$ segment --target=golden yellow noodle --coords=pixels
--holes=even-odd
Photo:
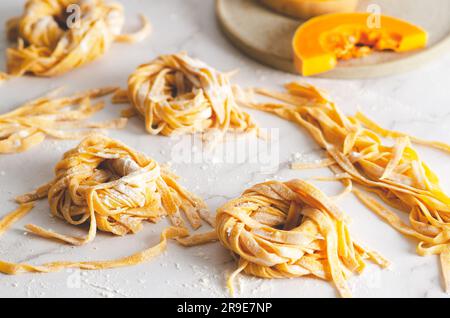
[[[240,271],[263,278],[282,278],[299,277],[308,275],[333,281],[341,296],[350,298],[351,294],[345,280],[351,272],[361,273],[365,266],[364,259],[370,259],[385,268],[389,263],[376,253],[365,249],[353,241],[346,224],[344,215],[331,199],[309,183],[297,179],[286,182],[271,181],[258,184],[247,190],[239,197],[230,201],[217,210],[216,229],[220,242],[239,257],[239,267],[228,279],[228,287],[233,291],[232,280]]]
[[[4,81],[8,79],[9,78],[8,74],[1,72],[0,73],[0,84]]]
[[[145,118],[145,128],[151,134],[160,134],[168,136],[175,134],[179,134],[203,132],[209,129],[217,129],[221,131],[233,130],[237,132],[245,132],[257,129],[256,125],[248,114],[242,111],[237,104],[234,90],[229,80],[230,75],[219,72],[201,61],[192,58],[183,53],[171,55],[164,55],[157,58],[150,63],[139,66],[129,77],[127,91],[119,91],[113,100],[117,102],[130,102],[133,107],[125,112],[131,116],[136,112]]]
[[[97,98],[112,93],[116,88],[102,88],[91,90],[68,97],[55,98],[50,95],[28,102],[12,111],[4,114],[0,114],[0,154],[23,152],[34,146],[39,144],[48,136],[59,139],[77,139],[92,133],[92,128],[123,128],[126,124],[127,118],[122,118],[101,123],[85,123],[84,120],[92,116],[104,107],[104,102],[91,103],[91,98]],[[81,128],[91,128],[80,132]]]
[[[27,0],[22,16],[11,19],[7,24],[7,32],[10,40],[17,43],[16,47],[7,49],[7,73],[13,76],[20,76],[26,73],[30,73],[37,76],[44,76],[49,77],[62,74],[96,59],[106,53],[114,41],[131,42],[141,40],[147,36],[150,30],[150,25],[146,18],[142,15],[143,28],[134,34],[127,35],[121,34],[124,21],[123,7],[119,3],[100,0]]]
[[[257,90],[261,94],[284,102],[253,104],[249,106],[272,113],[286,119],[297,123],[306,129],[320,146],[325,149],[336,164],[330,167],[336,172],[346,172],[349,176],[341,180],[355,181],[367,190],[376,194],[386,203],[392,207],[408,213],[410,225],[402,221],[395,211],[389,209],[364,192],[354,189],[353,191],[364,204],[400,232],[419,240],[417,251],[419,255],[440,254],[446,289],[450,292],[450,259],[450,198],[444,193],[439,184],[438,178],[422,160],[412,146],[410,141],[450,152],[450,146],[442,142],[426,141],[399,132],[386,130],[378,126],[361,113],[351,116],[347,116],[321,92],[312,86],[291,83],[286,85],[287,93],[272,92],[265,90]],[[395,143],[392,147],[384,145],[381,137],[395,138]]]
[[[97,229],[117,235],[139,232],[143,222],[156,222],[165,216],[169,217],[173,225],[165,230],[161,235],[161,240],[159,244],[146,250],[118,260],[78,262],[53,262],[37,266],[26,264],[17,264],[0,261],[0,272],[11,274],[26,272],[51,272],[70,267],[85,269],[100,269],[134,265],[145,261],[159,254],[165,249],[167,238],[184,237],[189,235],[181,214],[182,212],[194,229],[200,227],[203,219],[207,222],[211,222],[205,203],[193,194],[187,191],[176,182],[175,177],[170,171],[162,168],[152,159],[131,149],[119,142],[101,135],[94,135],[86,138],[75,148],[67,152],[55,168],[56,179],[31,193],[17,197],[17,202],[23,204],[20,208],[4,218],[0,223],[0,234],[31,209],[31,202],[47,196],[52,214],[73,225],[79,225],[89,222],[89,231],[85,237],[75,237],[57,233],[31,224],[26,226],[28,231],[45,238],[49,238],[74,245],[80,245],[90,242],[95,238]]]

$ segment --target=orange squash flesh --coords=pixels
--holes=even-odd
[[[338,60],[362,57],[369,54],[373,51],[391,50],[397,52],[404,52],[425,47],[427,40],[427,33],[423,29],[405,21],[392,17],[381,15],[378,29],[370,26],[371,13],[339,13],[325,15],[314,18],[301,25],[297,30],[292,41],[296,69],[304,76],[308,76],[328,71],[335,67]]]
[[[358,0],[259,0],[269,8],[275,11],[295,18],[308,19],[315,16],[332,13],[353,12],[358,4]]]

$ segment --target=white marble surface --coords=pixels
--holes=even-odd
[[[0,111],[4,112],[55,87],[65,86],[68,92],[106,85],[125,85],[128,74],[138,65],[164,53],[172,53],[184,50],[221,70],[240,69],[234,81],[243,86],[260,86],[278,88],[285,82],[302,78],[275,71],[249,60],[228,43],[219,30],[214,17],[214,4],[212,0],[126,0],[127,30],[138,26],[137,14],[142,11],[151,19],[154,29],[152,36],[142,43],[131,46],[117,43],[104,58],[86,67],[54,79],[22,78],[11,81],[0,87]],[[53,274],[29,274],[17,276],[0,276],[0,297],[28,296],[33,297],[116,297],[133,296],[137,297],[228,296],[224,283],[225,274],[235,267],[230,255],[217,243],[206,246],[186,249],[171,243],[166,253],[151,262],[132,267],[112,270],[87,272],[65,271]],[[450,74],[450,59],[448,55],[406,74],[379,79],[350,81],[309,79],[314,84],[326,89],[347,113],[352,113],[358,107],[385,126],[409,132],[420,137],[440,140],[450,143]],[[375,216],[350,195],[338,203],[353,218],[351,229],[355,237],[386,256],[394,264],[390,270],[382,270],[371,264],[361,276],[351,278],[350,283],[355,297],[449,297],[443,292],[437,256],[421,257],[415,254],[415,242],[402,236]],[[174,170],[180,175],[185,186],[205,198],[212,211],[250,185],[270,178],[284,180],[296,177],[303,178],[329,174],[327,169],[297,172],[288,170],[287,163],[293,153],[319,153],[317,147],[305,132],[293,125],[273,116],[249,110],[261,127],[280,128],[279,169],[273,173],[261,173],[258,165],[248,163],[200,164],[173,163]],[[59,231],[82,234],[81,230],[49,217],[47,202],[41,201],[31,214],[14,226],[0,241],[0,256],[3,260],[32,262],[36,264],[51,260],[102,259],[123,256],[156,243],[161,229],[166,225],[166,220],[157,225],[147,224],[140,233],[123,238],[100,234],[93,243],[83,247],[74,248],[24,234],[23,225],[30,222]],[[16,207],[11,198],[30,190],[52,178],[52,168],[64,151],[75,145],[77,141],[63,142],[47,140],[44,144],[25,153],[0,156],[0,217]],[[330,283],[309,278],[274,280],[269,281],[241,276],[239,296],[278,297],[336,297],[336,291]],[[174,161],[170,154],[174,140],[164,137],[147,135],[140,120],[135,117],[124,131],[110,131],[110,136],[117,138],[163,162]],[[420,152],[440,176],[443,188],[450,193],[450,161],[443,153],[420,148]],[[2,0],[0,4],[0,24],[2,29],[7,17],[19,15],[23,1]],[[315,183],[328,194],[337,193],[341,187],[338,183]],[[97,118],[114,118],[121,107],[110,105]],[[0,29],[0,61],[4,60],[5,35]]]

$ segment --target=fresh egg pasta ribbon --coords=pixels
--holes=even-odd
[[[47,197],[53,215],[73,225],[79,225],[89,222],[89,231],[85,237],[75,237],[54,232],[32,224],[26,226],[27,230],[39,236],[74,245],[86,244],[94,239],[98,230],[121,236],[141,230],[143,222],[157,222],[162,218],[168,216],[173,225],[162,232],[160,243],[148,249],[117,260],[76,262],[53,262],[41,265],[18,264],[0,261],[0,272],[11,274],[26,272],[53,272],[64,268],[101,269],[128,266],[147,261],[164,251],[168,238],[187,237],[189,233],[181,212],[193,228],[197,230],[202,224],[202,219],[211,222],[206,205],[201,199],[186,190],[176,182],[176,177],[169,171],[159,166],[157,162],[117,141],[101,135],[93,135],[86,138],[75,148],[65,153],[62,159],[55,167],[55,179],[31,193],[20,196],[15,200],[22,205],[0,221],[0,234],[31,210],[34,201]]]
[[[125,112],[130,116],[136,112],[145,118],[145,129],[151,134],[161,134],[167,136],[178,134],[189,134],[203,132],[209,129],[216,129],[223,132],[230,130],[237,132],[248,132],[256,129],[256,125],[249,114],[241,110],[237,103],[235,90],[229,80],[230,74],[225,74],[218,71],[201,61],[190,57],[184,53],[169,55],[162,55],[151,62],[140,66],[128,77],[128,91],[118,91],[113,100],[117,102],[130,102],[132,107]]]
[[[109,50],[113,42],[132,42],[144,39],[150,33],[150,25],[146,17],[142,16],[143,28],[134,34],[121,34],[124,21],[123,7],[118,2],[107,2],[103,0],[27,0],[22,16],[11,19],[7,23],[7,33],[10,41],[17,43],[16,47],[7,49],[7,74],[0,75],[4,79],[9,76],[19,76],[29,73],[37,76],[50,77],[62,74],[99,58]]]
[[[346,224],[344,215],[331,199],[311,184],[297,179],[286,182],[270,181],[258,184],[247,190],[239,197],[228,202],[217,210],[216,221],[216,229],[219,241],[239,258],[238,269],[229,277],[228,286],[233,292],[233,279],[241,270],[247,274],[264,278],[289,278],[307,276],[313,276],[321,279],[333,281],[341,296],[346,297],[352,296],[346,282],[349,273],[361,273],[365,267],[365,259],[369,259],[383,267],[387,267],[389,263],[375,252],[365,249],[353,240]]]
[[[105,107],[103,101],[92,104],[91,99],[101,97],[110,94],[116,90],[116,88],[103,88],[89,90],[69,97],[61,97],[57,98],[53,96],[56,91],[40,98],[28,102],[12,111],[0,115],[0,154],[5,154],[22,152],[41,143],[48,136],[58,139],[78,139],[92,133],[93,129],[106,128],[123,128],[127,122],[126,117],[99,123],[86,123],[84,121]]]
[[[432,147],[450,153],[450,146],[442,142],[423,140],[400,132],[383,129],[360,112],[353,116],[347,116],[321,92],[312,86],[289,82],[286,86],[287,93],[275,92],[259,89],[260,94],[281,101],[274,103],[249,104],[248,106],[273,113],[283,118],[294,122],[305,128],[319,145],[326,150],[329,156],[335,163],[331,167],[333,171],[346,174],[345,182],[355,181],[369,191],[376,194],[389,206],[408,213],[409,225],[402,221],[395,211],[388,208],[363,191],[356,189],[352,189],[356,196],[369,208],[402,234],[418,239],[417,251],[419,255],[439,254],[447,293],[450,289],[450,199],[440,187],[438,177],[421,159],[411,143],[416,143]],[[393,146],[386,146],[381,137],[392,138],[396,141]]]

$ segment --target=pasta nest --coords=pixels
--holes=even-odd
[[[134,34],[126,35],[121,34],[124,21],[124,11],[122,6],[115,2],[107,2],[99,0],[27,0],[22,16],[9,20],[7,24],[7,32],[10,40],[17,43],[17,47],[7,49],[7,65],[8,73],[14,76],[20,76],[26,73],[31,73],[37,76],[44,76],[49,77],[61,74],[97,59],[108,51],[114,41],[131,42],[143,39],[150,32],[150,26],[146,18],[142,16],[143,28]]]
[[[138,232],[142,227],[142,221],[156,222],[163,217],[168,216],[176,227],[186,227],[180,212],[181,210],[194,228],[201,227],[201,217],[207,218],[207,209],[205,203],[193,194],[187,191],[176,182],[175,176],[166,169],[161,168],[156,161],[131,149],[119,142],[101,135],[92,135],[83,140],[77,147],[65,153],[62,159],[55,167],[56,178],[33,193],[22,196],[17,199],[20,203],[29,202],[47,196],[52,214],[65,220],[70,224],[79,225],[89,220],[90,224],[89,234],[85,238],[71,237],[51,232],[34,225],[27,225],[27,229],[41,236],[55,238],[76,245],[80,245],[90,241],[95,237],[96,229],[118,235]]]
[[[297,179],[286,182],[270,181],[258,184],[247,190],[239,197],[230,201],[218,209],[216,217],[216,230],[220,242],[239,257],[239,268],[229,277],[228,286],[233,292],[232,279],[242,270],[248,274],[264,278],[283,278],[310,275],[327,280],[333,280],[341,295],[345,297],[351,296],[345,281],[348,272],[361,272],[365,266],[364,259],[370,259],[380,265],[387,266],[388,262],[376,253],[365,249],[353,241],[346,224],[344,215],[330,198],[309,183]]]
[[[221,131],[232,129],[236,132],[245,132],[256,129],[256,125],[248,114],[240,109],[236,101],[234,90],[229,80],[230,75],[219,72],[203,62],[181,53],[172,55],[162,55],[151,62],[140,66],[129,76],[128,85],[128,91],[117,95],[115,101],[125,100],[130,101],[134,109],[145,118],[145,128],[151,134],[160,134],[168,136],[175,134],[181,134],[203,132],[209,129],[217,129]]]
[[[442,269],[446,290],[450,292],[450,198],[440,186],[438,177],[421,158],[413,146],[414,143],[431,147],[449,153],[450,145],[443,142],[424,140],[401,132],[384,129],[360,112],[353,116],[347,116],[319,90],[312,86],[289,82],[286,86],[287,92],[274,92],[258,89],[259,94],[276,99],[282,103],[265,103],[248,105],[251,107],[273,113],[281,117],[294,122],[305,128],[319,145],[328,153],[329,159],[326,163],[337,175],[337,179],[344,181],[350,188],[353,180],[366,190],[375,194],[391,207],[408,214],[409,224],[403,221],[396,211],[379,202],[372,196],[358,189],[352,189],[353,193],[370,209],[401,233],[418,239],[417,253],[422,256],[434,254],[440,255]],[[384,138],[394,139],[393,145],[386,145]]]

